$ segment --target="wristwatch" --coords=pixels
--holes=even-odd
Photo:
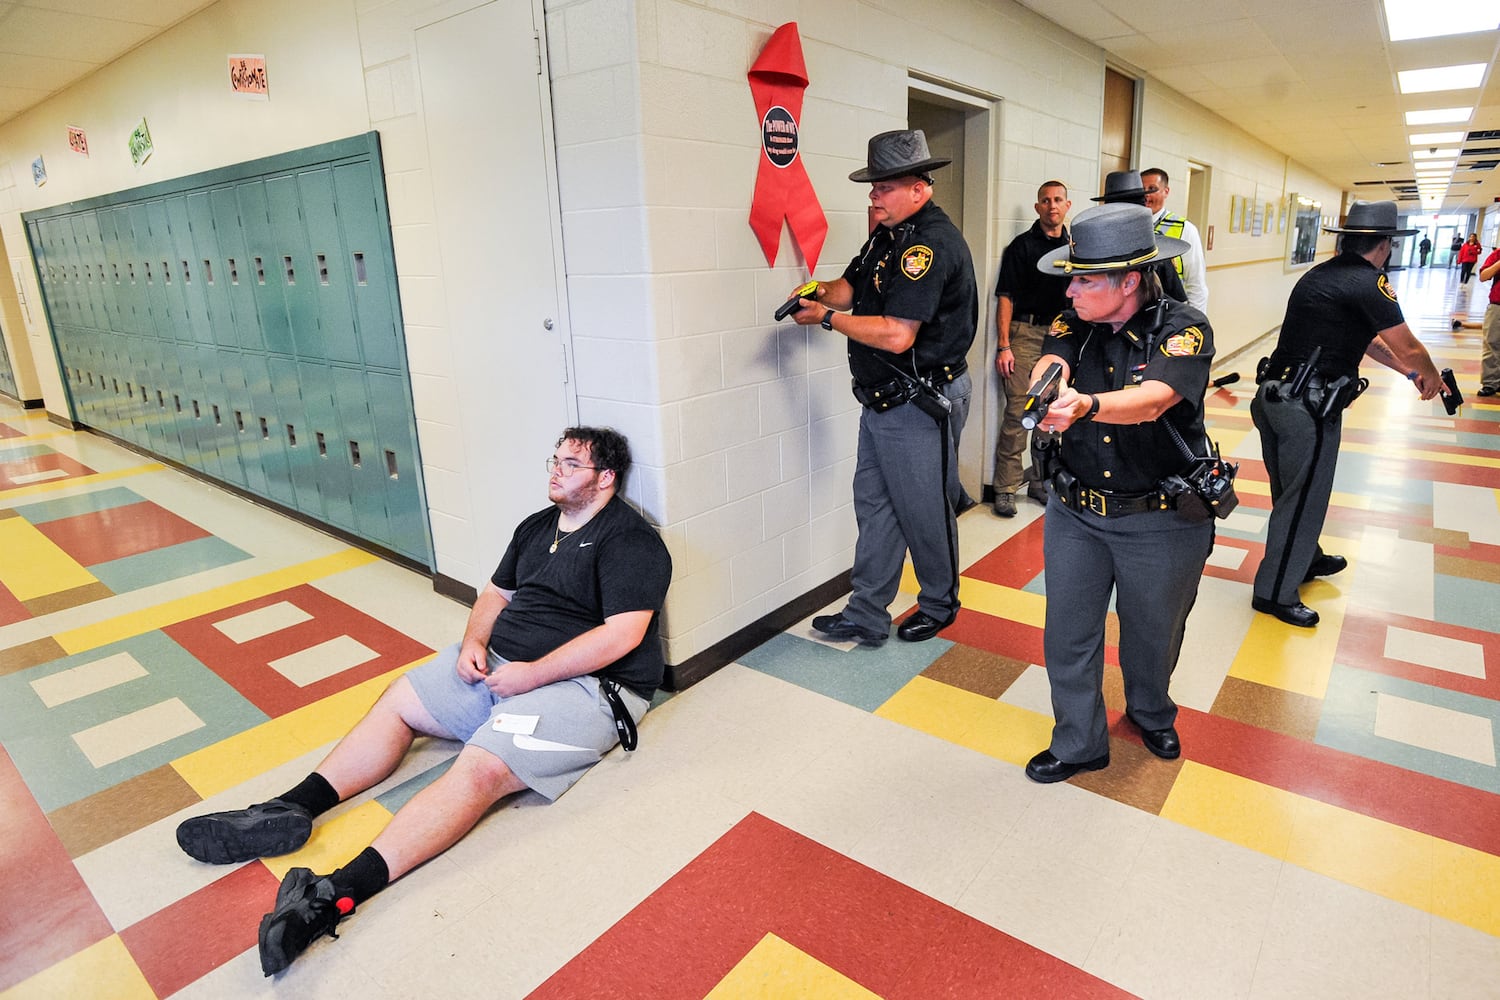
[[[1093,420],[1098,414],[1100,407],[1100,402],[1098,394],[1090,394],[1091,404],[1088,409],[1076,422],[1084,422]]]
[[[823,329],[829,331],[834,331],[833,323],[834,311],[830,309],[825,312],[820,324]]]

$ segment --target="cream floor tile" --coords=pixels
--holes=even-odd
[[[1289,864],[1283,866],[1250,993],[1255,1000],[1282,998],[1337,1000],[1344,998],[1388,998],[1402,1000],[1429,996],[1431,917],[1423,912]]]
[[[339,976],[329,976],[319,963],[324,944],[336,949],[343,943],[326,938],[278,977],[263,977],[256,947],[248,950],[172,995],[175,1000],[224,1000],[227,996],[240,1000],[283,1000],[291,995],[304,1000],[349,1000],[352,996],[364,1000],[409,1000],[410,994],[391,993],[359,969],[342,970]]]
[[[1433,916],[1431,923],[1431,948],[1430,997],[1434,1000],[1492,1000],[1500,983],[1500,939],[1472,928]]]
[[[1388,626],[1386,632],[1384,656],[1474,678],[1483,678],[1486,674],[1483,645],[1469,641],[1392,626]]]
[[[1350,601],[1370,613],[1383,612],[1428,619],[1434,618],[1433,546],[1429,543],[1402,539],[1394,529],[1365,525],[1362,530],[1358,547],[1358,559],[1351,574],[1344,574],[1332,581],[1348,593]]]
[[[1205,712],[1211,709],[1256,614],[1250,607],[1250,592],[1244,584],[1205,575],[1201,580],[1197,599],[1188,619],[1182,647],[1170,687],[1171,697],[1181,706]]]
[[[470,609],[466,605],[435,592],[430,579],[417,573],[384,561],[377,561],[314,581],[316,588],[437,651],[461,639]]]
[[[1102,882],[1116,889],[1125,881],[1145,844],[1157,818],[1140,810],[1064,783],[1032,786],[1030,806],[1020,816],[1008,840],[1068,865],[1090,869]]]
[[[953,905],[965,913],[1073,965],[1083,967],[1112,907],[1119,905],[1119,887],[1048,842],[1012,837],[1003,842]]]
[[[950,809],[927,811],[917,808],[908,808],[890,814],[854,844],[847,856],[941,902],[954,906],[995,853],[999,839],[995,831],[963,816],[961,811]]]
[[[1273,900],[1281,862],[1165,820],[1157,820],[1083,968],[1144,998],[1186,1000],[1248,997]]]
[[[1377,695],[1373,735],[1476,762],[1491,767],[1495,767],[1495,735],[1491,719],[1382,692]]]
[[[1044,667],[1033,664],[1028,666],[1000,697],[1000,701],[1037,713],[1051,719],[1053,714],[1048,676]]]

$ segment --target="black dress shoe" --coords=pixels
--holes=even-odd
[[[1093,771],[1102,769],[1108,766],[1110,759],[1108,752],[1092,760],[1080,762],[1064,762],[1055,757],[1049,749],[1039,753],[1032,758],[1025,767],[1026,777],[1039,783],[1052,783],[1064,781],[1082,771]]]
[[[957,615],[944,621],[939,620],[919,610],[902,623],[897,632],[899,639],[910,642],[919,642],[933,638],[943,629],[952,624]]]
[[[1313,560],[1304,578],[1303,583],[1310,582],[1315,578],[1337,574],[1347,567],[1347,561],[1344,556],[1337,555],[1323,554]]]
[[[882,644],[888,639],[888,634],[878,632],[859,626],[845,618],[841,612],[837,614],[818,616],[812,619],[811,625],[813,629],[833,640],[844,641],[854,640],[868,646],[877,646]]]
[[[1279,604],[1267,599],[1252,597],[1252,606],[1255,611],[1272,615],[1285,623],[1300,627],[1312,628],[1318,624],[1319,616],[1317,612],[1300,602],[1288,605]]]
[[[959,499],[955,511],[955,516],[961,515],[971,509],[977,506],[978,502],[971,496],[964,492]]]
[[[1127,714],[1127,718],[1138,730],[1147,749],[1160,758],[1169,760],[1178,758],[1181,754],[1180,739],[1174,727],[1150,730],[1144,728],[1133,718]]]

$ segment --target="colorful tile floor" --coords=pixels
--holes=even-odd
[[[1303,589],[1324,623],[1304,632],[1249,611],[1249,581],[1260,556],[1269,500],[1248,411],[1249,378],[1211,397],[1213,433],[1241,464],[1241,508],[1222,524],[1174,681],[1185,755],[1172,763],[1151,757],[1128,727],[1116,726],[1112,767],[1054,787],[1029,784],[1020,765],[1047,742],[1051,716],[1041,655],[1043,509],[1030,503],[1006,522],[980,508],[961,519],[964,612],[938,640],[875,651],[818,641],[802,622],[651,713],[636,754],[614,753],[554,806],[526,794],[490,814],[466,840],[381,894],[274,982],[259,975],[254,929],[289,866],[328,868],[356,852],[454,753],[452,745],[424,741],[392,779],[332,812],[301,853],[230,869],[199,865],[178,853],[171,831],[184,815],[265,798],[301,778],[389,680],[459,634],[467,609],[433,594],[427,580],[109,444],[0,401],[0,997],[244,997],[833,998],[1032,997],[1493,999],[1500,970],[1500,406],[1473,402],[1453,419],[1383,370],[1349,415],[1325,546],[1350,558],[1348,571]],[[1448,329],[1451,309],[1477,316],[1484,303],[1449,270],[1398,275],[1406,315],[1472,396],[1479,331]],[[1111,671],[1109,705],[1121,710],[1118,674]],[[1252,351],[1220,370],[1254,368]]]

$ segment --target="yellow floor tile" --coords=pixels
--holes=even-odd
[[[74,1000],[85,996],[95,1000],[156,1000],[156,996],[119,937],[112,935],[7,990],[0,992],[0,1000]]]
[[[320,874],[329,874],[352,859],[366,848],[391,820],[392,814],[373,799],[326,821],[320,821],[315,825],[312,837],[303,848],[290,854],[262,859],[262,863],[280,880],[294,867],[306,867]]]
[[[1282,860],[1292,836],[1297,797],[1291,793],[1187,760],[1183,765],[1160,814],[1163,818]]]
[[[1286,856],[1288,862],[1420,909],[1431,910],[1434,837],[1311,799],[1299,799],[1291,839]]]
[[[97,583],[97,578],[22,517],[0,519],[0,551],[5,555],[0,561],[0,583],[19,601],[25,601]]]
[[[427,660],[429,656],[250,729],[172,762],[172,766],[201,797],[207,798],[345,735],[397,676]]]
[[[1053,720],[1042,715],[923,677],[914,678],[878,709],[876,715],[999,759],[1022,765],[1050,742]]]
[[[1436,839],[1433,844],[1432,913],[1449,920],[1466,925],[1500,938],[1500,858],[1482,851]]]
[[[793,997],[815,997],[821,1000],[879,1000],[877,995],[772,934],[766,934],[707,995],[706,1000],[780,1000]]]

